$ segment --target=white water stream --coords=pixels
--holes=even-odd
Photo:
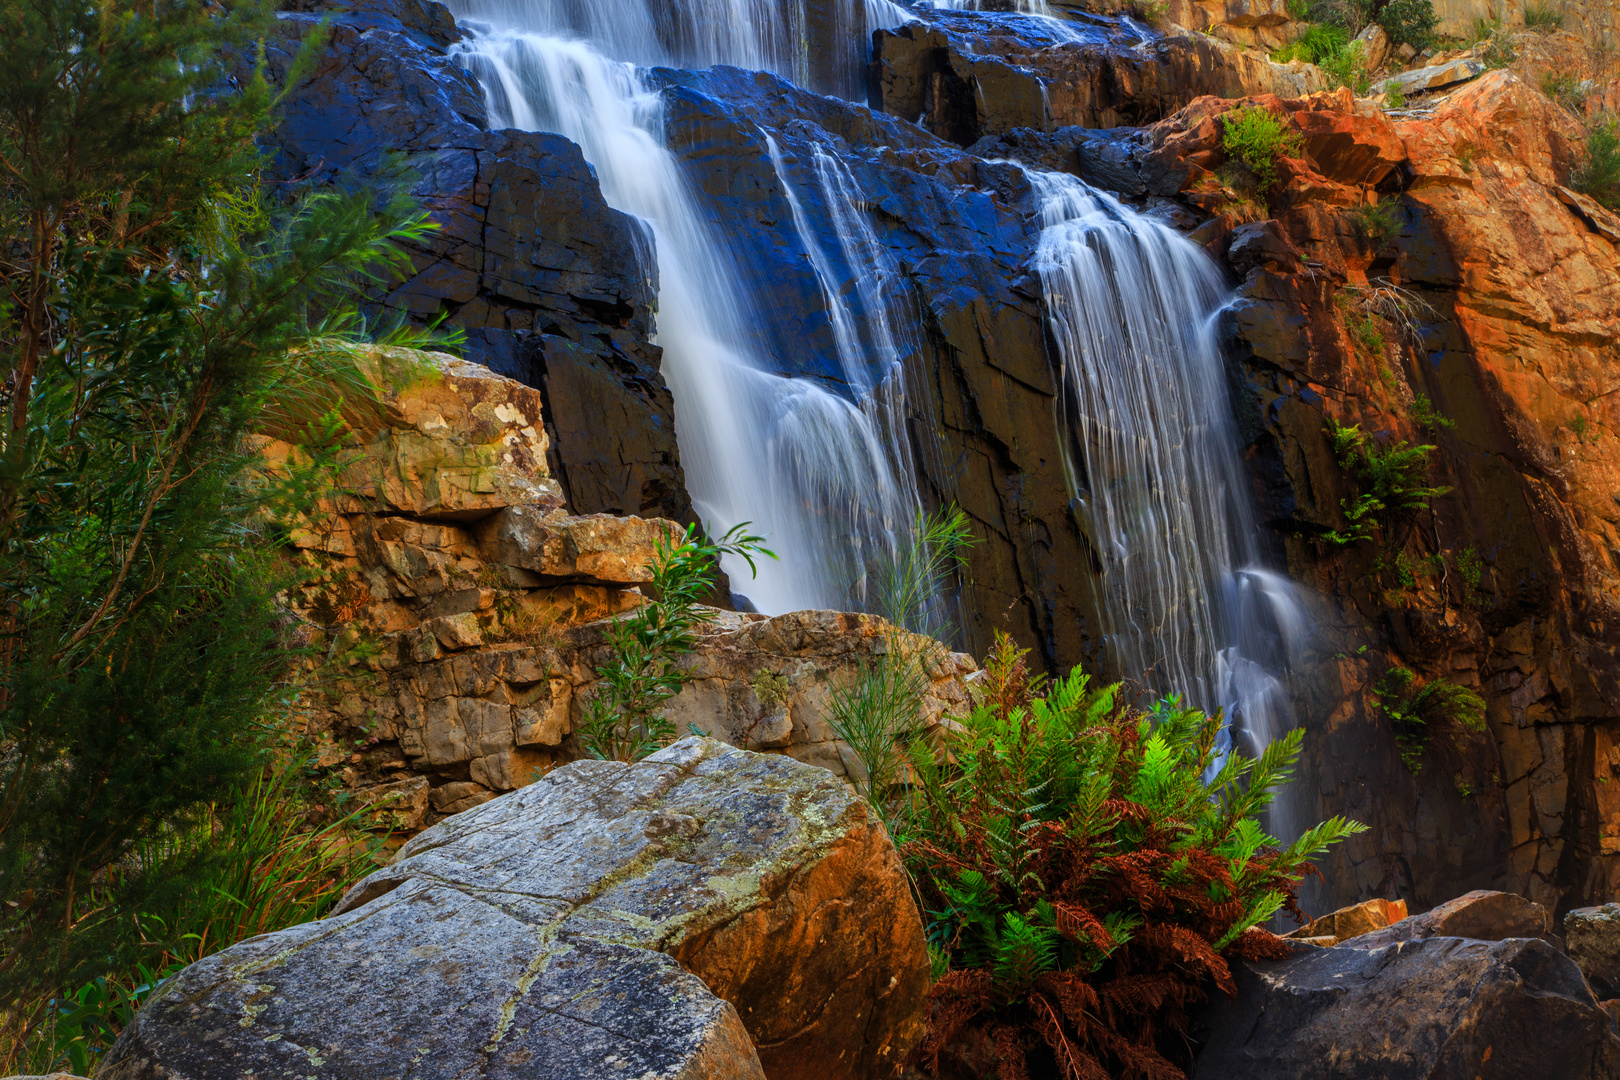
[[[657,338],[676,405],[677,438],[693,501],[712,533],[749,520],[782,556],[752,582],[728,561],[736,586],[764,613],[861,603],[866,569],[902,540],[920,504],[907,440],[899,359],[916,349],[917,318],[898,302],[897,268],[863,213],[866,196],[849,167],[825,146],[789,154],[767,135],[769,154],[818,284],[851,401],[813,381],[774,374],[785,366],[758,352],[756,297],[775,283],[744,281],[663,139],[663,102],[635,66],[734,64],[811,82],[810,13],[830,16],[858,74],[861,40],[873,25],[897,25],[908,13],[885,0],[829,0],[830,7],[807,8],[808,0],[664,0],[553,0],[461,0],[456,12],[474,35],[458,49],[486,90],[493,125],[556,132],[581,145],[610,205],[640,219],[654,237],[659,275]],[[1292,726],[1283,678],[1307,628],[1297,594],[1285,577],[1264,570],[1213,324],[1226,291],[1216,266],[1179,234],[1066,175],[1031,173],[1043,220],[1036,260],[1067,394],[1057,422],[1077,451],[1069,479],[1104,564],[1098,591],[1107,640],[1119,672],[1206,709],[1224,708],[1251,752]],[[1044,0],[1021,0],[1025,14],[1050,17]],[[939,7],[974,8],[978,0],[932,0]]]
[[[859,402],[853,403],[810,380],[782,377],[769,359],[755,354],[753,283],[744,282],[702,213],[663,138],[662,101],[631,62],[602,55],[603,41],[642,60],[660,48],[719,61],[783,61],[772,38],[744,32],[760,21],[735,21],[764,0],[688,0],[696,17],[677,26],[653,21],[639,0],[618,5],[559,3],[468,5],[484,16],[527,17],[531,26],[463,24],[476,32],[459,54],[484,86],[493,125],[559,133],[580,145],[599,178],[608,205],[639,218],[653,234],[660,279],[656,342],[664,349],[663,373],[674,397],[678,445],[694,505],[713,536],[746,520],[781,557],[762,563],[756,580],[739,559],[725,562],[735,588],[762,612],[849,607],[860,598],[868,566],[899,543],[920,505],[895,419],[903,408],[897,379],[874,385],[856,352],[872,355],[881,370],[898,359],[883,307],[866,305],[857,317],[832,287],[824,289],[844,366]],[[868,242],[859,235],[843,239],[845,255]],[[568,32],[601,32],[602,41],[583,41]]]
[[[1104,563],[1100,588],[1107,640],[1121,672],[1160,693],[1176,692],[1204,710],[1224,708],[1252,752],[1293,727],[1283,673],[1307,637],[1307,619],[1296,590],[1285,577],[1264,569],[1214,322],[1228,292],[1219,270],[1206,255],[1174,230],[1065,174],[1030,172],[1044,225],[1035,259],[1068,393],[1060,423],[1081,457],[1070,465],[1070,484]]]

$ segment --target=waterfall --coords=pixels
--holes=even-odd
[[[760,355],[748,328],[758,323],[751,291],[699,210],[674,155],[663,143],[662,100],[632,64],[605,57],[591,42],[525,30],[472,25],[478,32],[457,50],[484,87],[493,125],[556,132],[579,144],[597,173],[607,204],[641,220],[653,235],[660,279],[656,342],[664,349],[663,373],[673,395],[678,442],[693,504],[713,534],[748,520],[781,557],[761,564],[757,580],[740,560],[728,560],[725,568],[756,609],[771,614],[806,608],[844,608],[859,594],[869,564],[894,549],[918,505],[908,461],[895,448],[898,382],[850,385],[861,398],[856,404],[809,380],[783,377]],[[846,341],[850,349],[893,349],[892,333],[856,333]],[[580,15],[578,4],[537,8],[542,13]],[[738,7],[742,0],[711,0],[709,7]],[[868,366],[843,357],[849,372]],[[634,38],[631,26],[615,32]],[[842,317],[832,302],[834,326]]]
[[[1101,559],[1100,597],[1107,642],[1121,672],[1132,679],[1143,675],[1154,693],[1176,692],[1205,711],[1222,708],[1252,753],[1292,727],[1284,675],[1307,630],[1299,596],[1286,578],[1263,569],[1257,526],[1242,464],[1214,321],[1227,293],[1218,267],[1176,231],[1063,174],[1030,172],[1043,224],[1036,257],[1065,391],[1058,424],[1079,456],[1070,466],[1070,485]]]
[[[914,17],[890,0],[461,0],[450,5],[458,18],[549,38],[587,42],[603,56],[644,67],[702,68],[720,64],[773,72],[804,86],[864,100],[865,63],[871,29],[897,26]]]

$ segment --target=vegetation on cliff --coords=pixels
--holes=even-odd
[[[0,459],[0,915],[0,1066],[64,1064],[56,1022],[81,1014],[91,998],[111,1009],[149,967],[191,957],[268,923],[315,914],[355,861],[283,816],[279,804],[298,767],[271,754],[293,700],[279,682],[287,661],[271,553],[276,521],[307,500],[315,475],[272,480],[255,471],[243,441],[266,413],[320,418],[331,404],[310,391],[334,383],[365,392],[367,384],[327,342],[359,334],[354,291],[403,265],[399,240],[418,238],[428,226],[412,204],[367,191],[276,205],[263,193],[255,137],[270,123],[280,92],[255,71],[230,69],[274,19],[271,5],[239,4],[227,11],[193,0],[98,5],[36,0],[0,12],[0,339],[8,364]],[[89,1045],[81,1040],[67,1057],[81,1067]]]

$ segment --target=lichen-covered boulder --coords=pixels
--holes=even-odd
[[[868,807],[825,770],[691,736],[636,765],[588,760],[557,770],[530,787],[446,820],[407,844],[394,865],[358,883],[331,918],[247,941],[186,969],[150,1001],[112,1050],[100,1074],[105,1080],[222,1080],[239,1077],[483,1077],[735,1080],[889,1076],[919,1034],[929,970],[920,922],[894,848]]]

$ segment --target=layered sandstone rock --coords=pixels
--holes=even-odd
[[[1552,928],[1548,911],[1540,905],[1514,894],[1485,890],[1475,890],[1421,914],[1401,919],[1385,927],[1355,936],[1346,942],[1352,948],[1375,949],[1399,942],[1418,941],[1433,937],[1451,937],[1495,941],[1517,938],[1540,938]]]
[[[929,966],[921,924],[895,849],[868,806],[826,771],[689,737],[641,763],[580,762],[516,793],[442,823],[408,843],[392,866],[356,884],[332,917],[248,941],[191,966],[153,995],[109,1054],[98,1075],[111,1080],[211,1080],[319,1069],[358,1080],[403,1075],[431,1060],[434,1075],[672,1080],[800,1080],[891,1075],[920,1033]]]
[[[940,137],[964,146],[1020,128],[1043,132],[1065,127],[1096,129],[1148,123],[1169,115],[1199,96],[1237,97],[1269,93],[1294,97],[1327,87],[1326,77],[1311,64],[1276,64],[1263,54],[1203,34],[1177,34],[1140,43],[1052,44],[1005,34],[971,38],[937,26],[915,22],[874,34],[873,106],[917,124]]]
[[[1348,939],[1383,929],[1406,918],[1407,908],[1405,901],[1390,901],[1379,898],[1343,908],[1316,919],[1284,936],[1290,939],[1325,947],[1339,944]]]
[[[303,641],[321,655],[310,662],[304,727],[320,757],[362,801],[376,806],[374,825],[406,833],[520,787],[582,753],[574,734],[589,707],[601,668],[612,660],[609,619],[635,609],[658,547],[678,542],[684,531],[670,521],[567,513],[545,468],[547,449],[539,391],[443,354],[393,350],[360,353],[360,364],[385,390],[381,413],[355,413],[339,440],[336,487],[291,535],[291,551],[307,580],[292,596],[304,622]],[[869,616],[804,611],[774,618],[712,610],[685,665],[688,685],[664,710],[679,732],[695,728],[742,746],[786,754],[846,774],[860,767],[828,727],[829,702],[837,689],[894,648],[922,661],[933,682],[916,722],[926,731],[969,704],[963,679],[977,668],[970,658]],[[260,449],[279,468],[309,457],[297,444],[265,436]]]

